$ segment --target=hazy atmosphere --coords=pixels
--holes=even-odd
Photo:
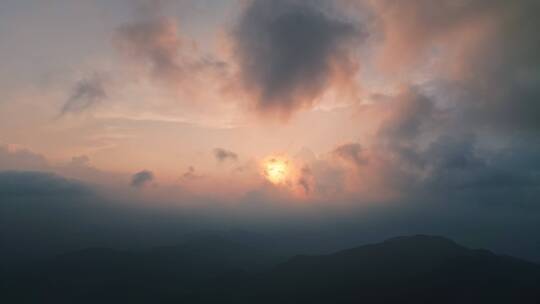
[[[159,1],[117,0],[69,1],[1,0],[0,7],[0,228],[2,264],[40,259],[75,250],[97,247],[131,250],[172,245],[196,235],[217,234],[235,239],[254,240],[285,254],[322,254],[402,235],[427,234],[445,236],[471,248],[482,248],[540,263],[540,1],[530,0],[401,0],[243,0]]]

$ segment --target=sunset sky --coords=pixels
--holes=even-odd
[[[0,198],[4,212],[3,225],[20,225],[27,214],[53,220],[71,216],[56,211],[67,203],[81,218],[97,216],[99,208],[119,206],[105,221],[143,208],[147,215],[162,210],[195,220],[201,218],[220,227],[300,226],[333,235],[363,233],[367,238],[401,232],[446,233],[468,244],[488,245],[504,251],[540,260],[540,117],[540,1],[530,0],[335,0],[203,0],[197,1],[87,0],[1,0],[0,7]],[[28,196],[33,207],[23,212],[15,207]],[[86,201],[80,210],[71,205]]]

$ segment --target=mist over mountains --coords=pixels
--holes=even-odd
[[[94,248],[71,252],[10,269],[2,275],[2,295],[12,303],[37,303],[43,301],[58,303],[302,303],[514,303],[517,298],[520,303],[537,303],[540,299],[540,265],[507,256],[498,255],[486,250],[469,249],[443,237],[420,235],[392,238],[380,243],[370,244],[323,255],[304,255],[285,256],[262,249],[254,243],[230,240],[216,234],[196,237],[177,246],[161,247],[140,251],[123,251],[105,248]]]

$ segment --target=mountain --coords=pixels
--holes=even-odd
[[[247,303],[253,301],[260,303],[517,303],[540,303],[540,266],[535,264],[509,257],[499,256],[485,250],[471,250],[445,238],[432,236],[416,235],[418,236],[393,238],[381,243],[363,246],[338,252],[330,255],[314,256],[297,256],[278,266],[271,271],[258,277],[258,280],[248,288],[254,292],[243,299]]]
[[[194,289],[220,276],[233,276],[238,273],[251,272],[267,268],[283,260],[259,249],[240,242],[233,241],[214,235],[204,235],[174,246],[158,247],[140,252],[121,251],[105,248],[92,248],[63,254],[50,259],[25,265],[2,275],[2,285],[1,294],[10,299],[12,303],[42,303],[43,299],[56,303],[152,303],[156,301],[163,303],[190,296]]]
[[[506,256],[497,255],[486,250],[471,250],[443,237],[418,235],[390,239],[381,243],[362,246],[326,255],[298,255],[279,264],[279,258],[265,254],[265,250],[217,237],[194,239],[177,246],[155,248],[148,251],[136,253],[100,248],[68,253],[29,267],[25,271],[11,273],[3,286],[2,294],[9,296],[12,303],[41,303],[43,298],[55,303],[319,303],[540,303],[540,265]]]

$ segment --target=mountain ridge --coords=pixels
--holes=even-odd
[[[509,303],[519,299],[520,303],[538,303],[540,299],[540,265],[516,258],[496,254],[484,249],[470,249],[444,237],[424,235],[395,237],[378,243],[359,246],[323,255],[296,255],[282,262],[276,258],[264,257],[264,250],[222,238],[208,237],[188,241],[179,245],[158,247],[142,253],[125,252],[106,248],[92,248],[60,255],[35,268],[33,273],[11,276],[12,281],[4,285],[4,293],[15,298],[17,303],[31,303],[45,295],[54,295],[57,303],[115,303],[129,300],[133,303],[177,302],[198,303],[409,303],[435,302],[442,303]],[[30,283],[33,292],[22,293]]]

